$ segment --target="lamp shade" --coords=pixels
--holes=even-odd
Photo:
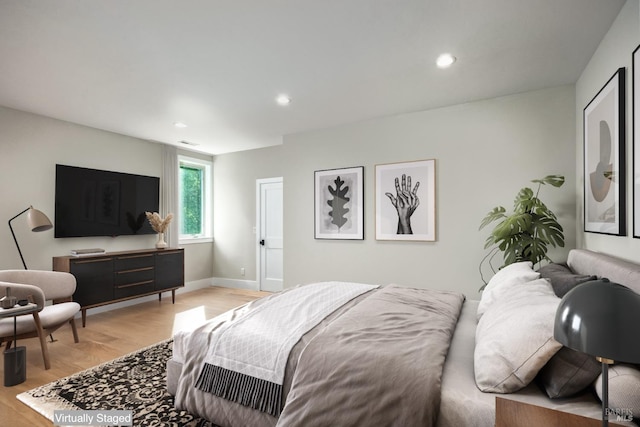
[[[11,223],[14,220],[24,213],[27,213],[27,222],[32,231],[36,232],[49,230],[53,227],[48,217],[40,211],[35,209],[31,206],[30,206],[9,219],[8,224],[9,227],[25,270],[27,269],[26,263],[23,256]]]
[[[628,288],[619,284],[610,282],[605,278],[584,283],[575,287],[562,298],[556,313],[554,328],[554,338],[563,345],[578,351],[594,356],[621,362],[634,363],[640,363],[640,342],[637,338],[637,329],[640,324],[640,295]]]
[[[45,231],[50,229],[53,227],[51,222],[47,216],[42,212],[32,207],[30,207],[27,213],[27,222],[32,231],[35,232]]]

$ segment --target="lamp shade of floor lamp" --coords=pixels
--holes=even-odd
[[[39,232],[48,230],[52,228],[52,224],[48,217],[42,212],[30,206],[13,217],[8,222],[9,227],[25,270],[27,269],[27,267],[12,226],[11,227],[11,222],[22,214],[27,213],[27,222],[30,229],[35,232]]]
[[[636,339],[637,329],[640,324],[640,295],[629,288],[605,279],[601,279],[580,284],[567,293],[561,300],[556,313],[554,328],[554,338],[567,347],[594,356],[602,365],[602,425],[607,427],[609,414],[608,401],[608,365],[615,362],[640,363],[640,340]]]

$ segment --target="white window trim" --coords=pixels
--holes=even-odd
[[[204,169],[203,195],[204,193],[203,212],[203,226],[204,230],[203,235],[199,236],[180,235],[179,240],[180,245],[207,243],[213,242],[213,223],[212,199],[213,179],[212,162],[196,158],[183,155],[178,155],[178,170],[183,165],[198,167]],[[182,195],[180,192],[179,197],[179,207],[181,213],[182,211]],[[179,183],[179,188],[182,186]]]

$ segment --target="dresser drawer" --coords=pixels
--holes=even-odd
[[[146,294],[154,292],[154,284],[153,280],[149,280],[151,281],[146,281],[130,283],[118,286],[115,287],[114,292],[115,299],[120,299],[138,295]]]
[[[117,288],[128,285],[136,284],[142,282],[154,281],[155,274],[154,267],[143,267],[143,268],[132,270],[116,271],[114,277],[114,284]]]
[[[116,271],[114,275],[114,295],[116,299],[125,298],[140,294],[148,293],[154,291],[154,283],[155,271],[154,267],[144,267],[133,270]]]
[[[154,261],[154,254],[140,254],[142,255],[120,256],[115,258],[115,262],[114,267],[116,272],[120,271],[133,270],[148,267],[153,267],[155,262]]]

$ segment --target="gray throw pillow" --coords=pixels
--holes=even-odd
[[[574,287],[582,283],[593,280],[597,280],[597,277],[592,275],[581,275],[575,274],[565,263],[551,263],[541,267],[538,271],[541,278],[549,279],[556,295],[561,298],[570,290]]]
[[[559,398],[568,397],[577,394],[586,389],[593,383],[601,372],[601,366],[594,357],[571,349],[564,346],[553,356],[541,370],[538,376],[538,383],[545,391],[550,398]]]

